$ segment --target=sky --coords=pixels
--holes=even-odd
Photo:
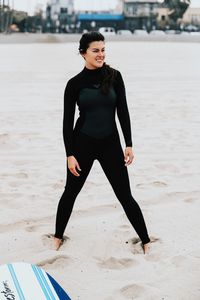
[[[48,1],[49,0],[9,0],[10,4],[11,6],[13,2],[14,4],[14,8],[18,10],[28,11],[29,14],[33,14],[36,6],[39,4],[41,4],[43,9],[45,8]],[[87,9],[93,6],[94,6],[94,2],[96,2],[99,8],[103,6],[103,7],[107,7],[109,2],[110,9],[111,8],[116,5],[114,4],[118,1],[116,0],[74,0],[76,9],[80,8]],[[191,7],[200,7],[200,0],[191,0]],[[7,0],[5,0],[5,4],[6,3],[9,1]]]

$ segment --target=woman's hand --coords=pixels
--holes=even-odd
[[[79,176],[81,175],[76,171],[76,166],[78,170],[81,171],[81,169],[78,163],[78,162],[74,156],[68,156],[67,159],[67,164],[69,169],[72,174],[78,177]]]
[[[130,165],[132,162],[134,158],[134,156],[133,152],[132,147],[127,147],[125,148],[124,161],[126,162],[125,165],[126,166]]]

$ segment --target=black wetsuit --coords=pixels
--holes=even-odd
[[[77,160],[80,166],[81,170],[78,177],[72,174],[67,165],[67,178],[65,188],[58,206],[56,221],[56,230],[55,237],[62,238],[65,229],[71,214],[75,200],[83,185],[89,173],[95,159],[98,160],[114,191],[116,196],[122,205],[127,216],[132,225],[139,236],[143,244],[150,241],[143,216],[139,206],[132,196],[130,186],[127,168],[125,165],[124,156],[115,120],[116,111],[121,126],[126,146],[132,146],[130,119],[127,104],[124,84],[121,74],[117,70],[117,75],[107,94],[101,93],[101,84],[104,77],[104,66],[94,70],[90,70],[85,67],[79,74],[69,80],[65,89],[64,100],[63,134],[66,153],[67,157],[73,155]],[[73,128],[76,103],[78,105],[79,111],[79,116]]]

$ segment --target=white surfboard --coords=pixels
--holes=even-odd
[[[0,266],[0,300],[71,300],[67,294],[62,288],[56,281],[55,279],[42,269],[34,264],[30,264],[21,262],[17,262],[15,263],[11,263]]]

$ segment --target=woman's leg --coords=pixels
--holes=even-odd
[[[125,212],[130,222],[134,228],[141,240],[144,245],[150,241],[145,223],[141,210],[138,204],[134,199],[131,193],[130,185],[127,168],[125,165],[124,156],[119,137],[120,136],[116,135],[108,141],[102,145],[103,149],[99,149],[98,159],[113,189]]]
[[[57,211],[56,222],[56,226],[55,237],[61,239],[62,239],[63,235],[72,211],[76,198],[80,191],[83,186],[92,166],[94,160],[92,150],[91,144],[90,144],[88,139],[83,134],[79,134],[76,141],[75,153],[75,157],[80,165],[81,171],[79,172],[80,176],[78,177],[71,173],[67,165],[67,176],[65,188],[58,205]]]

